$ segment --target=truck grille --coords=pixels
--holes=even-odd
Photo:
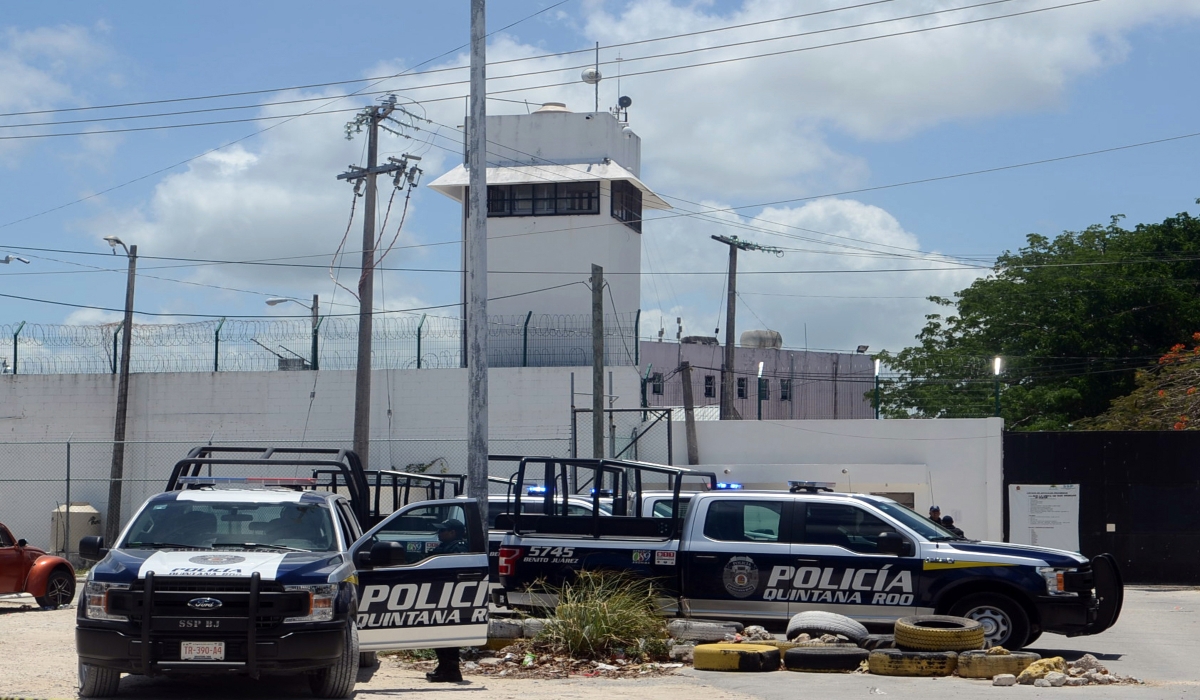
[[[179,620],[223,620],[221,630],[246,630],[250,616],[250,579],[155,578],[151,606],[151,629],[158,631],[177,629]],[[268,629],[280,625],[285,618],[302,616],[308,614],[309,596],[304,592],[287,592],[277,582],[261,582],[254,622],[255,629]],[[140,626],[146,613],[145,606],[144,581],[139,581],[128,591],[114,591],[110,593],[110,608],[113,613],[127,615],[134,625]],[[188,606],[189,601],[200,597],[211,598],[221,601],[221,606],[213,610],[196,610]]]

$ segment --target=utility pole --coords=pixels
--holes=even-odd
[[[730,237],[713,235],[712,239],[729,246],[728,285],[724,358],[722,366],[722,385],[720,399],[720,420],[735,420],[734,399],[735,372],[734,357],[736,297],[737,250],[752,250],[773,253],[782,258],[783,251],[776,247],[766,246],[742,240],[735,236]]]
[[[128,261],[127,283],[122,334],[121,356],[114,433],[105,539],[108,546],[115,546],[121,530],[122,492],[128,401],[133,305],[136,274],[137,245],[127,246],[115,237],[108,237],[108,241],[115,251],[117,244],[126,249]]]
[[[373,282],[375,262],[377,175],[381,173],[390,173],[406,169],[406,164],[390,159],[388,165],[378,166],[378,134],[380,125],[396,108],[395,95],[390,95],[385,103],[365,108],[347,127],[347,135],[350,139],[355,128],[368,127],[367,168],[350,166],[347,172],[337,176],[338,180],[356,181],[365,180],[364,217],[361,271],[358,287],[359,313],[353,436],[353,448],[360,458],[364,469],[369,468],[372,328],[373,316]]]
[[[482,541],[487,542],[486,522],[488,491],[489,420],[487,282],[487,195],[486,172],[487,159],[486,116],[486,0],[470,0],[470,118],[468,122],[468,168],[469,172],[468,233],[466,244],[466,259],[467,293],[466,304],[468,391],[467,404],[468,494],[476,500],[483,522]]]
[[[592,293],[592,335],[593,369],[592,375],[593,458],[600,459],[604,457],[604,402],[603,370],[604,358],[603,313],[603,268],[592,263],[590,284]]]
[[[683,361],[680,366],[682,382],[684,407],[688,464],[691,466],[699,464],[698,446],[695,422],[691,364]]]

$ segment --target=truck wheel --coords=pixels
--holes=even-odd
[[[964,617],[980,622],[984,629],[984,649],[999,645],[1011,651],[1025,647],[1030,636],[1031,626],[1027,613],[1021,605],[1007,595],[996,593],[980,593],[967,596],[958,601],[950,608],[949,615]]]
[[[942,615],[919,615],[899,618],[895,624],[895,643],[898,648],[913,651],[963,651],[982,648],[984,640],[984,627],[979,621],[967,618]]]
[[[792,641],[802,633],[818,636],[823,634],[842,635],[851,640],[856,644],[868,636],[869,632],[862,624],[844,615],[821,611],[809,611],[799,613],[791,618],[786,629],[786,638]]]
[[[348,698],[353,693],[360,657],[357,626],[351,622],[348,626],[347,640],[341,656],[335,665],[317,670],[309,676],[311,690],[314,696],[320,698]]]
[[[118,691],[121,673],[117,670],[78,662],[78,678],[79,696],[86,698],[110,697],[116,695]]]
[[[36,597],[36,602],[43,607],[57,607],[70,604],[75,595],[75,579],[70,573],[61,568],[53,571],[50,575],[46,585],[45,596]]]
[[[362,668],[375,667],[378,663],[377,653],[373,651],[359,652],[359,666]]]

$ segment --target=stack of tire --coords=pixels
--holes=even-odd
[[[895,676],[947,676],[957,672],[961,677],[978,678],[990,678],[997,674],[1018,672],[1040,657],[1036,654],[1021,652],[989,653],[983,650],[985,632],[981,622],[967,618],[944,615],[919,615],[897,619],[894,629],[895,649],[878,649],[871,652],[868,661],[871,674]]]
[[[810,611],[797,614],[789,621],[786,632],[787,640],[795,640],[806,634],[810,637],[817,638],[828,635],[845,638],[846,642],[816,643],[801,643],[785,650],[783,654],[783,665],[788,671],[830,673],[841,673],[857,671],[868,658],[870,652],[860,646],[871,636],[863,625],[846,616],[820,611]]]

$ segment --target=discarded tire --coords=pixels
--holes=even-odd
[[[870,672],[877,675],[896,676],[947,676],[953,673],[957,664],[957,652],[915,652],[890,649],[869,652],[868,662]]]
[[[966,618],[943,615],[918,615],[898,619],[895,624],[894,634],[896,647],[904,650],[921,651],[963,651],[983,648],[984,640],[984,628],[980,622]]]
[[[894,635],[886,634],[870,634],[858,643],[862,649],[868,650],[883,649],[890,649],[895,648],[895,642]]]
[[[743,632],[743,624],[736,622],[712,621],[682,619],[673,619],[667,625],[669,635],[679,641],[712,642],[725,640],[725,635]]]
[[[786,630],[786,636],[789,640],[794,639],[802,633],[818,636],[824,634],[843,635],[857,644],[870,633],[862,624],[846,616],[822,611],[809,611],[796,614],[790,621]]]
[[[857,670],[863,661],[867,660],[870,652],[856,647],[795,647],[784,652],[783,659],[784,667],[791,671],[812,672],[848,672]]]
[[[959,655],[957,665],[957,672],[961,677],[970,678],[992,678],[997,675],[1006,674],[1018,675],[1034,662],[1040,660],[1040,655],[1032,652],[1011,652],[1007,654],[990,654],[982,650],[963,651]]]
[[[781,667],[781,651],[773,646],[741,643],[715,643],[695,646],[693,666],[698,670],[754,672],[775,671]]]

